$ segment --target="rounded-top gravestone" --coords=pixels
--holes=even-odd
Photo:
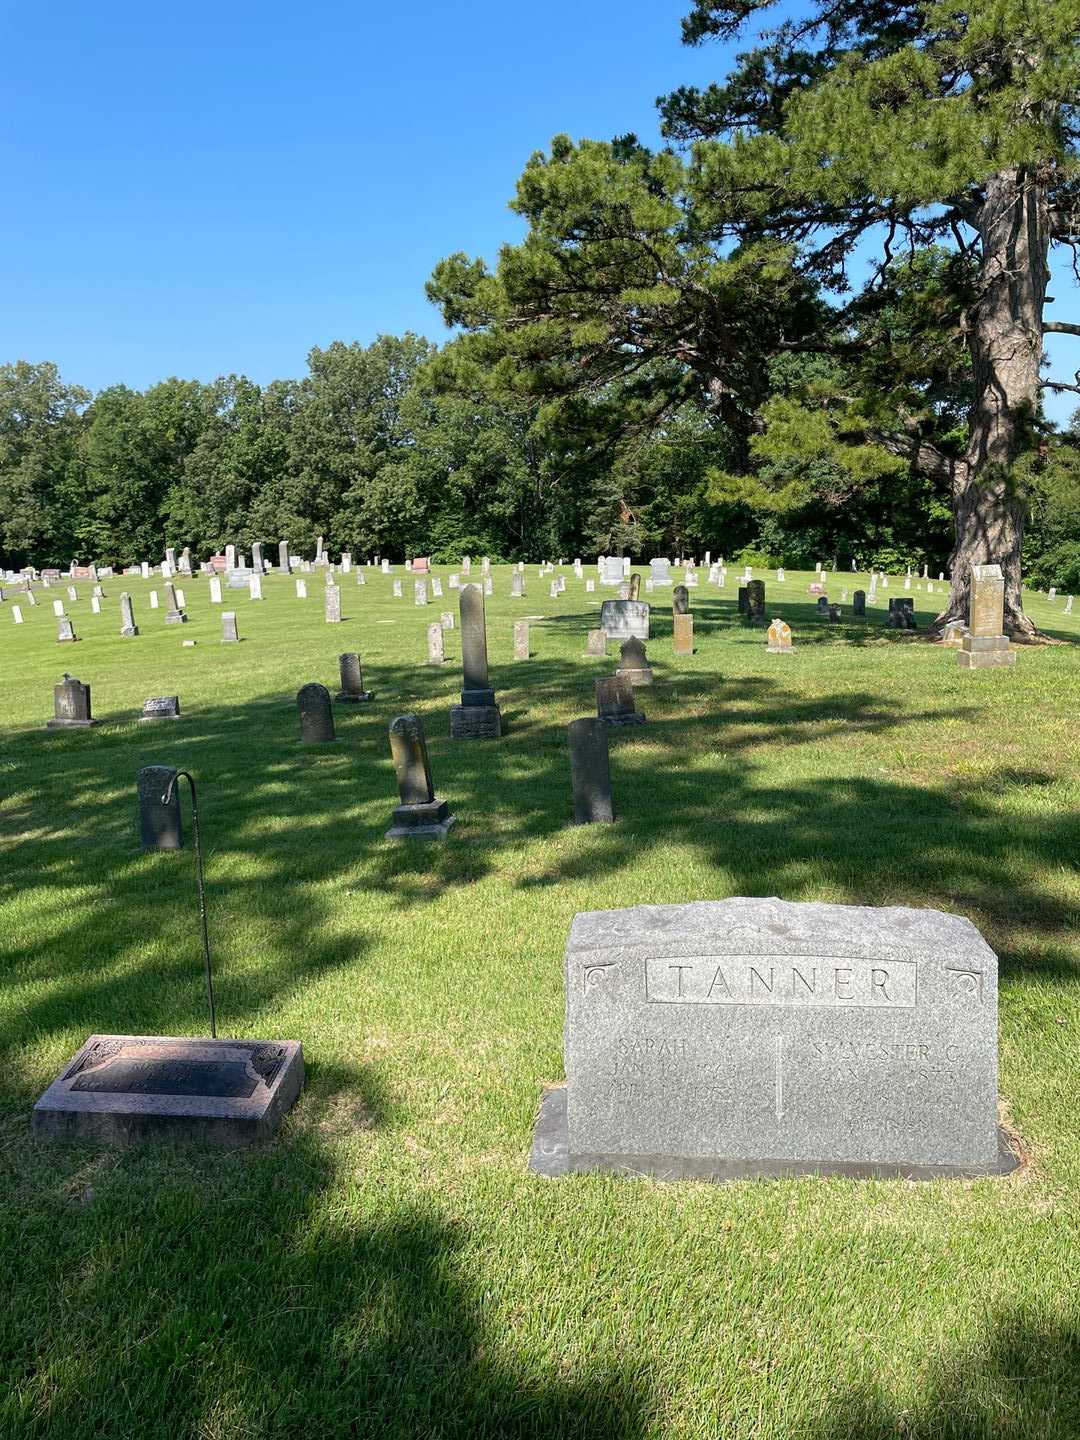
[[[303,686],[296,696],[301,728],[301,742],[305,744],[318,744],[331,742],[336,739],[330,695],[326,686],[314,682]]]

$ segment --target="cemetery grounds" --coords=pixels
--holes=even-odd
[[[1080,615],[1032,595],[1028,613],[1063,645],[1020,649],[1014,669],[962,673],[952,652],[882,626],[895,578],[860,622],[823,624],[803,573],[767,579],[766,612],[793,625],[795,652],[775,657],[735,613],[735,580],[691,591],[696,654],[673,660],[669,589],[651,593],[653,686],[635,694],[648,723],[610,736],[616,824],[571,828],[566,723],[593,712],[593,680],[617,664],[582,657],[606,590],[589,595],[571,569],[557,601],[529,565],[524,599],[509,600],[510,567],[496,567],[487,610],[489,654],[506,733],[500,742],[450,742],[447,715],[460,687],[458,630],[446,633],[446,666],[426,666],[425,626],[458,604],[455,590],[423,609],[374,571],[341,575],[343,623],[325,624],[319,574],[299,601],[291,578],[268,576],[260,603],[225,589],[225,606],[210,605],[204,578],[184,581],[190,622],[171,628],[136,577],[106,579],[102,614],[90,615],[88,582],[68,608],[80,643],[58,646],[48,590],[18,628],[0,605],[0,1276],[0,1435],[17,1437],[566,1436],[851,1440],[879,1437],[1077,1437],[1080,1429]],[[544,1181],[525,1169],[541,1087],[562,1079],[563,948],[576,911],[735,896],[942,908],[969,916],[999,956],[1001,1117],[1021,1140],[1027,1163],[1007,1178],[925,1183],[808,1179],[711,1185],[583,1176]],[[190,770],[199,782],[220,1035],[303,1041],[307,1088],[273,1144],[244,1153],[158,1145],[128,1150],[38,1145],[29,1134],[31,1104],[90,1032],[202,1034],[206,1029],[192,852],[143,854],[136,843],[135,770],[158,761]],[[437,791],[458,822],[445,844],[384,840],[397,797],[386,726],[404,710],[423,716]],[[336,689],[338,653],[359,650],[372,705],[336,707],[337,744],[300,747],[294,694],[308,680]],[[95,729],[47,734],[53,686],[66,670],[91,684]],[[146,696],[179,693],[181,721],[135,724]],[[531,615],[531,660],[513,664],[512,621]],[[132,592],[140,637],[119,637],[120,590]],[[242,644],[222,646],[220,609],[236,609]],[[913,590],[922,626],[938,600]],[[829,598],[866,580],[837,574]]]

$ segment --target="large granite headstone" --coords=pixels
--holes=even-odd
[[[600,627],[610,639],[618,641],[634,638],[649,641],[650,605],[646,602],[627,600],[605,600],[601,606]]]
[[[713,1179],[811,1173],[922,1178],[1003,1173],[1016,1165],[997,1127],[997,959],[967,919],[927,909],[854,907],[763,899],[733,899],[579,914],[573,921],[566,956],[566,1088],[544,1096],[531,1164],[545,1174],[598,1168],[670,1178]]]
[[[293,1041],[271,1042],[93,1034],[33,1107],[33,1132],[38,1139],[89,1143],[130,1144],[156,1139],[238,1146],[264,1140],[274,1133],[303,1086],[304,1070],[301,1045]]]
[[[340,587],[335,584],[326,584],[324,595],[324,614],[326,623],[341,623],[341,596]]]
[[[654,558],[649,560],[650,572],[650,577],[654,585],[671,585],[670,570],[670,558]]]
[[[286,575],[291,574],[291,560],[289,552],[289,547],[287,541],[281,541],[278,546],[279,558],[278,565],[280,572]]]
[[[620,585],[624,577],[622,557],[601,557],[599,562],[600,570],[600,582],[602,586]]]
[[[490,688],[487,653],[485,612],[483,591],[479,585],[470,583],[459,588],[459,603],[463,680],[460,705],[451,707],[450,738],[499,738],[501,734],[501,714],[495,700],[494,690]]]
[[[764,621],[765,613],[766,593],[765,582],[759,579],[755,580],[751,579],[745,586],[746,596],[746,613],[752,622]]]

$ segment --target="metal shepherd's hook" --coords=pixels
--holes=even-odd
[[[178,779],[182,776],[187,779],[191,791],[194,843],[198,894],[207,996],[209,1005],[211,1038],[216,1038],[216,1022],[210,951],[208,935],[202,858],[199,829],[196,786],[192,775],[185,770],[176,772],[170,780],[161,800],[162,805],[168,806],[171,802],[174,788]]]

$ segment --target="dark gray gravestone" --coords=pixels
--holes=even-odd
[[[271,1136],[301,1090],[305,1071],[300,1043],[127,1036],[92,1035],[33,1108],[33,1132],[40,1139],[89,1143],[127,1144],[162,1138],[239,1147]]]
[[[765,619],[765,609],[766,593],[764,580],[750,580],[745,587],[747,607],[746,613],[752,621],[759,621]]]
[[[65,673],[62,682],[54,687],[54,716],[47,724],[46,728],[54,729],[85,728],[95,724],[91,714],[91,687]]]
[[[634,600],[605,600],[601,607],[600,627],[609,639],[620,641],[631,638],[637,638],[647,642],[649,638],[650,610],[648,603]]]
[[[840,623],[842,616],[841,606],[832,603],[828,608],[828,616],[830,623]]]
[[[907,597],[892,597],[889,601],[887,624],[890,628],[911,629],[916,629],[914,613],[914,599]]]
[[[306,744],[319,744],[332,742],[336,739],[330,695],[327,687],[318,683],[309,683],[300,689],[297,695],[297,702],[301,731],[301,743]]]
[[[128,592],[123,592],[120,597],[121,619],[121,637],[131,637],[139,635],[138,628],[134,621],[132,600]]]
[[[679,584],[674,587],[673,592],[673,614],[685,614],[689,613],[689,599],[687,587],[683,584]]]
[[[498,738],[501,734],[501,715],[490,687],[487,656],[485,612],[483,591],[479,585],[469,583],[459,589],[459,601],[463,680],[460,705],[451,707],[450,738]]]
[[[623,642],[620,648],[620,662],[616,673],[629,679],[632,686],[647,686],[653,684],[653,673],[649,665],[645,646],[643,642],[635,637]]]
[[[386,832],[387,838],[444,838],[455,821],[445,801],[440,801],[435,797],[425,737],[421,721],[416,715],[406,714],[396,718],[389,727],[390,746],[399,789],[400,803],[394,810],[391,827]]]
[[[817,604],[818,613],[821,618],[827,618],[829,609],[829,602],[827,596],[823,594],[818,597]]]
[[[856,589],[853,595],[853,616],[857,618],[861,618],[865,617],[866,609],[866,592],[861,589]]]
[[[237,643],[239,639],[235,612],[223,611],[221,616],[222,622],[222,643]]]
[[[598,719],[609,725],[624,725],[645,723],[645,714],[636,711],[632,685],[628,677],[617,674],[613,676],[595,680]]]
[[[737,587],[737,601],[738,613],[748,615],[749,613],[749,604],[748,589],[746,585]]]
[[[566,956],[566,1089],[545,1096],[531,1164],[548,1175],[587,1169],[718,1180],[748,1176],[814,1173],[922,1178],[1002,1173],[1017,1163],[1004,1149],[997,1125],[997,959],[969,920],[931,910],[786,903],[775,899],[734,899],[580,914],[573,921]]]
[[[570,723],[568,730],[574,824],[612,822],[614,818],[612,801],[607,723],[598,718],[583,718]]]
[[[143,712],[140,718],[141,722],[180,718],[180,707],[178,695],[147,698],[144,702]]]
[[[169,802],[165,805],[163,798],[171,782],[176,779],[177,771],[171,767],[152,764],[137,771],[137,787],[140,839],[142,846],[147,849],[177,850],[183,848],[183,836],[179,786],[174,786]]]
[[[341,688],[336,698],[340,703],[364,703],[373,700],[373,692],[364,689],[360,656],[352,651],[339,655],[339,671]]]

